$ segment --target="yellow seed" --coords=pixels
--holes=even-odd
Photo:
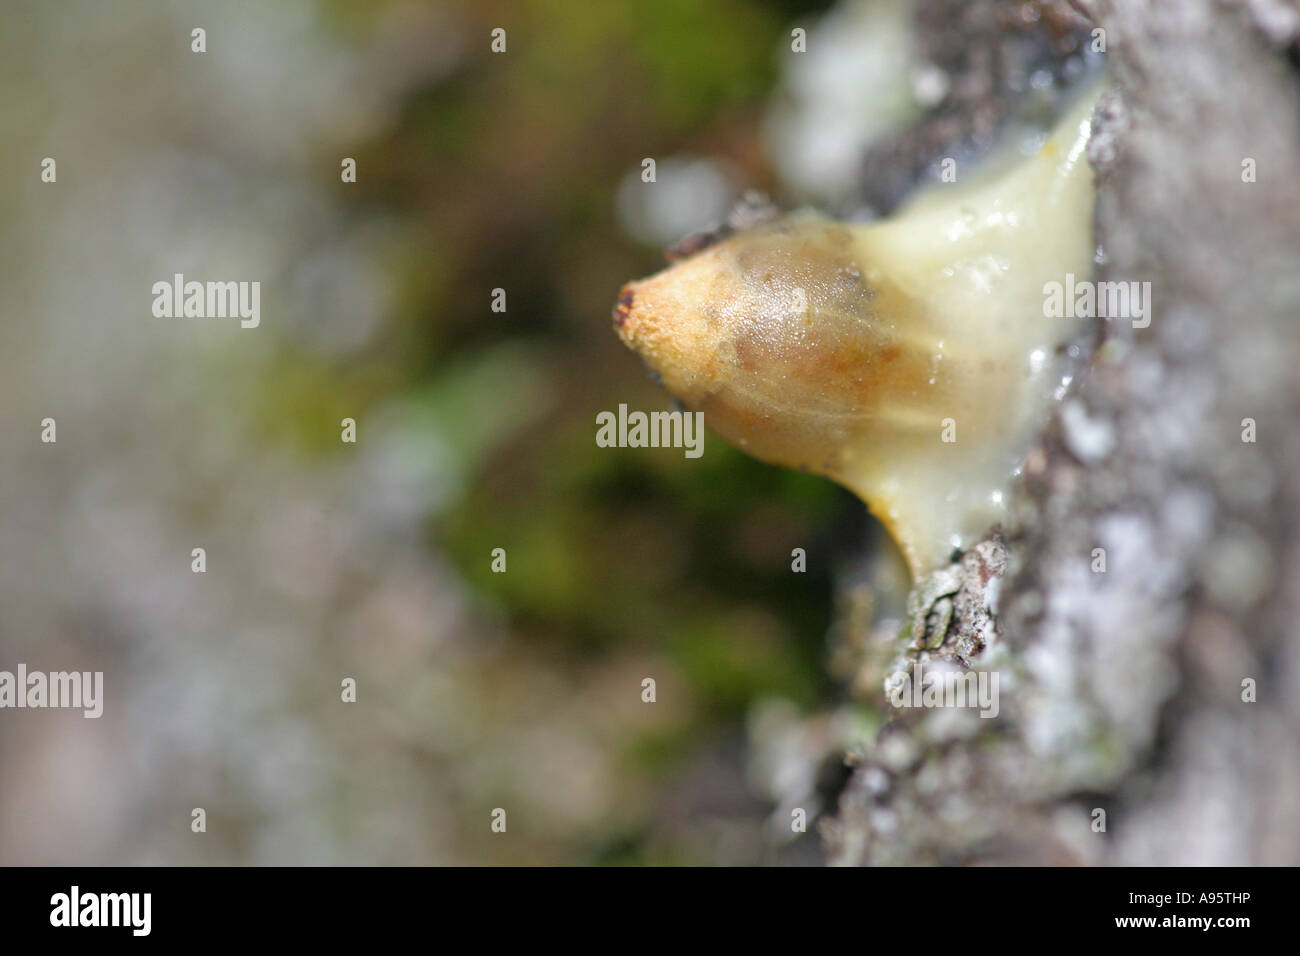
[[[932,569],[996,523],[1005,513],[1008,483],[1020,467],[1033,435],[1044,426],[1062,371],[1057,348],[1077,331],[1077,319],[1044,317],[1044,283],[1091,277],[1093,182],[1085,154],[1095,93],[1079,101],[1036,154],[975,182],[932,187],[889,219],[865,225],[844,224],[803,212],[741,232],[624,289],[614,312],[618,335],[661,375],[665,387],[729,441],[765,461],[826,475],[853,490],[892,531],[915,576]]]

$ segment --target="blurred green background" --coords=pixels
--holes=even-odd
[[[479,600],[503,612],[510,625],[509,666],[536,656],[558,670],[567,694],[584,695],[593,713],[627,714],[602,745],[620,789],[619,809],[594,820],[578,846],[557,848],[564,859],[609,862],[713,862],[716,848],[691,819],[717,814],[755,861],[765,858],[763,839],[739,838],[767,808],[740,780],[718,783],[716,778],[743,774],[743,721],[755,701],[782,698],[810,711],[827,693],[824,644],[832,604],[824,538],[838,511],[852,504],[823,481],[761,466],[714,438],[698,462],[666,449],[609,450],[594,445],[594,414],[601,409],[667,407],[671,402],[609,331],[609,313],[620,282],[661,268],[658,249],[629,237],[618,221],[617,190],[646,156],[696,155],[729,161],[746,183],[773,184],[760,143],[763,107],[773,87],[789,5],[662,3],[597,4],[466,5],[461,26],[477,43],[449,75],[406,96],[394,126],[356,151],[364,176],[354,199],[417,220],[424,234],[402,283],[400,304],[413,412],[445,440],[461,466],[461,493],[429,527]],[[803,546],[817,554],[807,575],[791,574],[791,548]],[[659,701],[638,708],[641,672],[658,680]],[[493,56],[485,39],[495,25],[507,28],[507,54]],[[507,290],[508,312],[494,315],[487,307],[494,287]],[[496,546],[508,552],[508,573],[492,574],[489,555]],[[627,678],[587,687],[584,675],[609,669]],[[372,26],[374,11],[341,20],[361,32]],[[682,804],[687,779],[699,796]]]
[[[823,6],[776,2],[295,2],[283,4],[25,6],[4,33],[3,196],[5,428],[1,664],[105,670],[109,697],[103,721],[29,712],[0,719],[0,863],[739,863],[816,861],[817,834],[791,839],[790,807],[816,811],[837,733],[827,712],[840,692],[827,675],[835,568],[869,533],[860,504],[827,482],[757,464],[710,435],[698,461],[672,449],[597,449],[596,412],[671,405],[610,330],[610,310],[621,283],[661,268],[660,246],[714,221],[750,186],[786,202],[809,198],[773,160],[773,142],[792,135],[774,110],[798,108],[788,40],[793,25],[844,37],[845,23],[824,24]],[[149,284],[181,270],[193,278],[259,278],[263,284],[261,328],[149,317]],[[898,4],[847,4],[856,24],[875,16],[872,41],[897,46]],[[57,447],[35,442],[44,415],[59,419]],[[41,157],[59,158],[58,186],[38,182]],[[190,573],[190,547],[208,547],[209,571]],[[343,676],[358,678],[357,704],[338,701]],[[340,158],[356,158],[357,183],[340,183]],[[640,183],[642,158],[657,158],[658,183]],[[208,833],[190,832],[191,808],[208,810]],[[343,417],[358,421],[356,445],[338,440]],[[208,53],[190,51],[192,27],[206,28]],[[791,573],[791,549],[807,549],[808,572]],[[507,53],[490,52],[492,28],[507,29]],[[495,807],[508,810],[507,834],[490,832]],[[508,572],[491,573],[492,549],[506,549]],[[657,702],[641,702],[642,678],[657,680]],[[507,312],[489,309],[495,288],[507,290]]]

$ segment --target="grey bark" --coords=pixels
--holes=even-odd
[[[1004,556],[994,535],[964,574],[943,646],[905,655],[957,659],[1001,674],[1001,714],[983,721],[970,711],[895,711],[871,744],[849,757],[855,768],[836,817],[823,826],[832,860],[842,863],[1300,864],[1300,534],[1300,347],[1300,95],[1294,63],[1300,13],[1283,2],[1080,0],[1076,9],[1105,31],[1113,88],[1098,108],[1089,156],[1098,174],[1097,239],[1104,252],[1097,279],[1151,282],[1150,327],[1107,320],[1067,400],[1030,460],[1005,541],[1005,574],[988,573]],[[1244,161],[1254,160],[1255,182],[1242,181]],[[1243,682],[1254,682],[1256,700],[1244,700]]]

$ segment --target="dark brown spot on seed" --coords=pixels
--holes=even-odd
[[[616,327],[621,328],[630,313],[634,297],[634,294],[630,288],[626,286],[621,290],[621,292],[613,312],[613,319]]]

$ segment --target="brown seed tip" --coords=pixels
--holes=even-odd
[[[613,318],[616,327],[621,328],[631,311],[634,294],[630,286],[624,286],[620,293],[617,303],[613,311]]]

